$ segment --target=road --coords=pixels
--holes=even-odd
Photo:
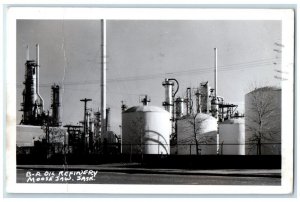
[[[172,184],[179,185],[281,185],[281,177],[265,176],[228,176],[224,175],[220,176],[211,174],[210,175],[198,174],[187,174],[183,175],[177,174],[161,174],[137,173],[115,172],[104,172],[98,171],[93,180],[88,182],[72,180],[67,183],[78,183],[101,184],[159,184],[168,185]],[[17,169],[17,183],[25,183],[29,179],[25,176],[28,169]],[[53,171],[57,174],[59,171]],[[59,183],[64,183],[63,181]],[[33,170],[36,172],[37,170]],[[39,171],[42,173],[43,171]]]

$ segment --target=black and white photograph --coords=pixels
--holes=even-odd
[[[15,137],[8,145],[14,145],[11,155],[15,155],[15,175],[14,180],[15,187],[48,186],[74,185],[74,192],[81,189],[77,185],[101,186],[170,185],[208,186],[204,191],[211,193],[209,186],[220,185],[229,188],[228,193],[234,193],[230,188],[240,187],[242,192],[260,192],[265,188],[267,193],[286,187],[282,193],[290,192],[293,161],[293,89],[294,67],[293,27],[287,27],[284,18],[271,16],[293,16],[293,10],[256,11],[262,18],[253,17],[254,9],[245,17],[238,18],[244,10],[232,11],[234,18],[222,17],[228,15],[227,9],[221,17],[186,18],[181,15],[169,18],[164,15],[153,17],[126,17],[73,18],[52,18],[15,18],[15,42],[11,44],[15,47],[15,80],[8,81],[8,86],[14,89],[10,98],[14,98],[13,102],[7,101],[15,109],[10,128],[14,130]],[[220,11],[202,11],[212,17]]]

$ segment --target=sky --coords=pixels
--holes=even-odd
[[[183,97],[187,87],[197,88],[201,82],[209,81],[210,85],[214,88],[214,48],[218,48],[218,95],[224,97],[225,102],[239,105],[239,112],[244,112],[244,96],[256,85],[280,86],[280,81],[273,76],[279,76],[275,70],[281,69],[281,56],[276,50],[281,49],[275,43],[281,44],[281,21],[242,21],[168,20],[107,20],[107,107],[111,107],[111,127],[119,135],[121,122],[121,101],[125,102],[128,107],[139,105],[139,96],[147,94],[151,99],[150,105],[161,106],[164,99],[164,90],[162,83],[165,78],[176,78],[179,82],[179,91],[177,95]],[[35,44],[40,44],[40,93],[44,100],[44,110],[50,110],[51,94],[51,85],[55,83],[61,85],[61,117],[63,125],[71,123],[75,124],[83,119],[84,106],[80,99],[85,98],[92,98],[87,107],[96,111],[100,106],[100,79],[101,33],[100,20],[17,20],[17,110],[21,108],[26,56],[26,46],[29,45],[30,51],[30,59],[35,59]],[[22,113],[17,111],[17,123],[20,122]]]

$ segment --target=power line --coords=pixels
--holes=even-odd
[[[201,67],[193,69],[172,72],[167,72],[163,74],[160,73],[156,74],[145,75],[137,76],[132,76],[117,78],[108,79],[107,82],[109,83],[127,81],[134,81],[151,79],[158,78],[163,78],[167,75],[177,75],[182,76],[185,74],[197,74],[201,73],[202,74],[211,72],[213,67],[204,67],[200,68]],[[239,70],[243,70],[251,68],[257,68],[257,67],[273,65],[273,62],[274,58],[269,58],[271,59],[264,59],[245,62],[219,66],[218,70],[223,72],[226,71]],[[88,81],[79,81],[65,82],[62,84],[66,86],[71,85],[95,85],[100,83],[100,80],[90,80]],[[48,87],[53,84],[40,84],[40,87]],[[19,87],[23,86],[22,84],[18,84],[17,87]]]

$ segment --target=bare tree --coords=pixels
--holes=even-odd
[[[203,150],[203,146],[207,147],[209,144],[213,144],[216,140],[214,134],[216,134],[216,131],[209,131],[207,127],[209,123],[211,117],[207,114],[203,114],[199,112],[193,112],[193,110],[192,109],[192,113],[188,115],[183,119],[182,119],[178,121],[183,123],[181,125],[179,122],[179,127],[181,127],[180,131],[181,135],[179,136],[184,136],[183,134],[187,134],[185,136],[184,138],[180,137],[178,138],[177,143],[178,145],[182,144],[186,144],[195,145],[196,153],[196,155],[201,155]]]
[[[257,88],[251,92],[246,95],[246,111],[245,115],[246,121],[246,129],[247,143],[251,146],[248,146],[248,153],[252,151],[256,148],[256,155],[262,155],[262,144],[269,144],[276,143],[280,142],[281,124],[281,112],[280,114],[281,106],[281,101],[278,101],[278,98],[280,98],[281,94],[281,90],[273,87],[264,87],[260,88]]]
[[[192,126],[193,130],[193,139],[196,146],[196,153],[197,155],[201,154],[201,146],[205,144],[209,144],[213,142],[214,138],[210,133],[205,133],[204,129],[205,125],[205,122],[208,121],[208,117],[204,116],[201,116],[200,113],[196,113],[191,115],[191,119],[188,120],[188,123]]]

